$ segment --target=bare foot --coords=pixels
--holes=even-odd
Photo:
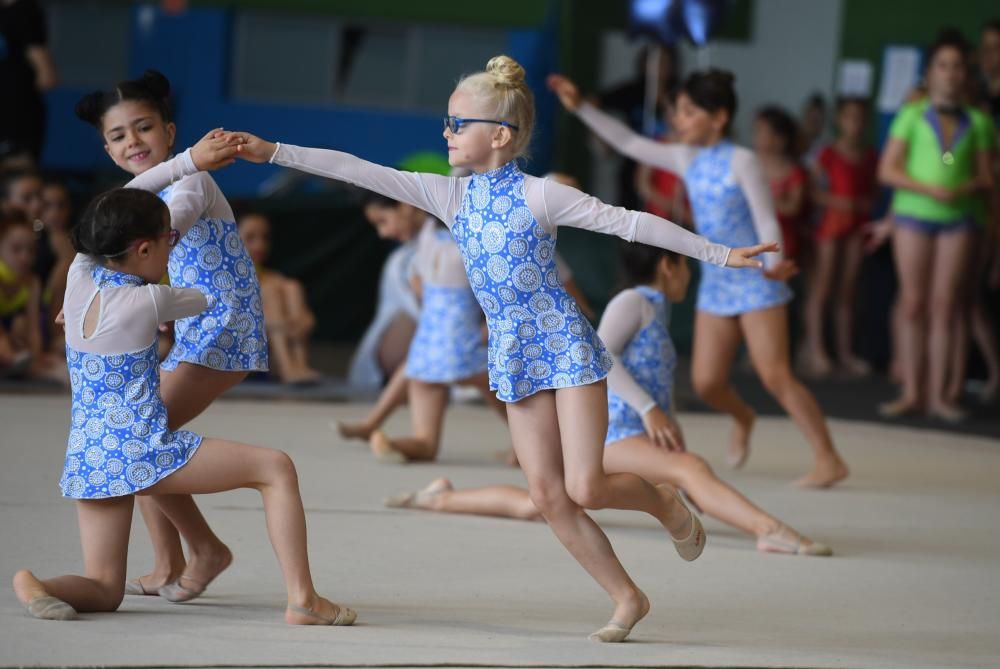
[[[300,604],[289,603],[285,613],[285,620],[288,625],[332,625],[341,626],[352,625],[358,616],[352,609],[335,604],[327,599],[317,596],[311,601]]]
[[[283,382],[293,385],[301,385],[317,383],[322,377],[321,373],[308,367],[304,367],[300,369],[291,370],[283,376]]]
[[[755,413],[751,410],[744,416],[735,418],[731,431],[729,449],[727,457],[727,462],[731,468],[738,469],[744,466],[749,455],[749,443],[756,417]]]
[[[840,366],[844,373],[851,377],[860,378],[868,376],[871,372],[871,366],[864,360],[852,355],[841,357]]]
[[[831,361],[827,355],[812,353],[805,356],[803,363],[803,374],[808,377],[815,378],[823,378],[829,376],[833,371],[833,366]]]
[[[188,564],[182,575],[175,581],[166,585],[159,589],[159,594],[173,603],[189,601],[200,596],[212,581],[232,564],[233,557],[231,552],[226,545],[220,543],[216,546],[190,551]]]
[[[407,460],[406,456],[392,447],[391,440],[380,430],[374,430],[369,439],[369,444],[372,452],[376,459],[383,463],[396,464],[405,464]]]
[[[346,439],[363,440],[368,441],[375,429],[369,426],[365,423],[350,423],[342,421],[331,422],[331,427],[335,428],[342,438]]]
[[[996,381],[988,381],[977,394],[977,397],[980,403],[987,406],[993,405],[996,401],[1000,388]]]
[[[957,424],[967,419],[967,413],[954,404],[939,403],[928,407],[928,415],[929,417],[938,419],[951,424]]]
[[[844,462],[839,457],[829,461],[821,461],[817,463],[813,471],[794,482],[796,486],[803,488],[828,488],[847,478],[849,474],[848,468]]]
[[[919,400],[905,397],[881,404],[877,407],[879,415],[885,418],[897,418],[913,414],[921,411],[923,407]]]

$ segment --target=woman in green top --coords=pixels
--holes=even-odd
[[[960,318],[963,277],[967,275],[977,221],[982,215],[983,193],[991,188],[990,157],[993,141],[992,121],[978,110],[961,104],[967,69],[966,45],[953,36],[943,36],[928,50],[926,72],[927,98],[903,106],[894,120],[879,164],[879,180],[895,189],[892,203],[894,256],[900,285],[903,321],[900,339],[903,385],[901,397],[879,408],[883,415],[896,416],[922,409],[932,416],[949,421],[962,420],[963,412],[945,395],[950,349],[955,343],[955,319]],[[923,360],[928,359],[926,383],[921,384]]]

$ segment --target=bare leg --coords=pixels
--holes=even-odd
[[[921,409],[924,396],[921,390],[921,382],[925,349],[926,313],[933,253],[933,241],[929,236],[897,225],[893,232],[894,259],[900,286],[900,305],[899,360],[903,386],[900,398],[880,407],[880,413],[887,416],[897,416]]]
[[[985,302],[981,299],[976,299],[973,304],[971,326],[973,337],[984,360],[987,371],[987,379],[980,398],[985,402],[992,402],[995,398],[1000,387],[1000,354],[995,333],[995,329]]]
[[[864,258],[863,239],[860,234],[853,234],[842,241],[843,249],[841,279],[837,294],[834,320],[837,356],[841,365],[848,373],[859,376],[869,374],[871,370],[867,362],[855,355],[853,351],[855,304],[857,296],[857,288]]]
[[[579,563],[601,586],[616,604],[612,620],[623,627],[630,628],[645,616],[649,609],[648,599],[626,573],[606,536],[593,520],[567,494],[564,479],[561,438],[554,391],[541,391],[508,406],[508,417],[513,443],[527,480],[531,499],[560,541]]]
[[[757,548],[762,551],[824,556],[833,554],[828,547],[814,542],[754,504],[731,486],[718,478],[704,459],[690,452],[670,452],[656,446],[644,435],[624,439],[609,445],[605,450],[604,465],[607,472],[629,472],[640,473],[654,484],[666,483],[683,489],[705,513],[753,536],[758,540]]]
[[[348,439],[361,439],[368,440],[374,431],[378,429],[398,407],[406,403],[409,385],[409,380],[406,374],[406,365],[400,365],[393,374],[389,382],[382,391],[375,405],[366,417],[363,422],[355,424],[338,421],[337,428],[341,436]]]
[[[737,468],[742,466],[748,457],[750,436],[756,416],[752,408],[739,397],[730,381],[730,372],[741,338],[739,324],[736,318],[716,316],[697,310],[695,320],[695,330],[692,358],[692,380],[695,390],[701,399],[713,409],[729,414],[734,420],[730,438],[728,461],[730,465]]]
[[[418,509],[446,513],[480,515],[534,521],[543,519],[532,501],[527,490],[515,486],[499,485],[456,490],[448,479],[437,479],[419,492],[390,498],[386,504],[392,507]]]
[[[449,385],[428,383],[409,378],[409,394],[413,437],[389,439],[379,429],[371,434],[370,443],[374,455],[380,459],[396,459],[393,454],[400,454],[408,461],[429,461],[435,459],[439,449],[444,413],[447,408]]]
[[[152,495],[185,496],[214,493],[243,488],[257,489],[262,496],[270,541],[280,564],[286,584],[289,606],[310,610],[323,617],[333,619],[340,613],[340,607],[319,596],[314,588],[308,560],[305,517],[295,467],[290,458],[281,451],[214,439],[205,439],[189,463],[146,491]],[[317,624],[317,618],[288,609],[285,621],[292,624]],[[189,520],[186,513],[170,519],[182,528]],[[169,504],[163,506],[165,513],[172,514],[174,507]],[[204,574],[196,574],[191,578],[204,578]]]
[[[269,350],[272,360],[272,369],[283,382],[290,383],[300,380],[301,372],[292,352],[293,340],[286,302],[286,296],[280,279],[275,278],[262,282],[261,287],[263,313],[269,341]]]
[[[821,376],[828,375],[833,369],[825,344],[825,316],[827,304],[833,291],[836,274],[836,269],[841,243],[834,240],[817,242],[814,268],[810,275],[810,283],[804,311],[806,331],[808,365],[810,373]]]
[[[461,382],[464,385],[470,385],[476,388],[482,397],[486,406],[493,410],[507,424],[506,404],[497,398],[495,393],[489,387],[488,373],[484,373]],[[517,455],[511,446],[503,456],[505,463],[510,466],[514,467],[518,466]]]
[[[84,576],[66,575],[38,581],[30,571],[22,570],[14,576],[14,589],[20,601],[26,605],[33,598],[48,595],[58,598],[80,612],[108,612],[116,610],[124,597],[125,577],[129,536],[133,509],[133,496],[127,496],[98,500],[78,500],[77,507],[84,566]]]
[[[961,308],[963,276],[967,272],[973,236],[969,231],[957,231],[938,235],[935,241],[929,306],[930,332],[929,343],[928,410],[930,414],[948,421],[960,420],[965,414],[953,403],[949,402],[945,395],[952,348],[956,342],[955,321],[965,316]],[[960,332],[967,333],[967,327],[961,327]]]
[[[138,585],[138,594],[156,595],[159,588],[175,581],[183,574],[187,564],[178,531],[160,509],[154,498],[138,498],[138,506],[148,531],[153,548],[154,558],[154,567],[149,575],[134,579],[133,583]]]
[[[143,592],[153,594],[162,586],[179,581],[182,574],[188,579],[193,578],[187,569],[192,566],[202,573],[207,565],[228,565],[232,558],[230,551],[212,531],[192,498],[184,500],[172,499],[175,517],[182,512],[187,515],[184,538],[191,553],[192,562],[189,566],[184,559],[177,527],[160,511],[156,497],[140,497],[139,504],[154,550],[154,569],[151,574],[133,580]],[[161,396],[167,409],[169,429],[176,430],[204,411],[215,398],[244,379],[246,374],[242,372],[225,372],[187,363],[180,363],[175,371],[161,371]]]
[[[416,330],[416,322],[406,314],[400,314],[389,324],[378,344],[377,357],[380,366],[386,377],[391,377],[398,368],[405,365],[410,343]]]
[[[292,360],[302,379],[306,380],[317,379],[320,375],[318,371],[310,367],[308,359],[308,347],[309,339],[315,327],[315,317],[309,308],[301,282],[291,279],[287,279],[282,282],[282,288],[287,319],[289,325],[290,349]]]
[[[787,307],[781,306],[745,313],[739,317],[754,368],[766,389],[771,393],[795,422],[813,448],[816,461],[813,471],[798,481],[799,485],[807,487],[827,487],[847,478],[848,469],[835,449],[822,412],[811,393],[793,374],[790,366],[787,327]]]

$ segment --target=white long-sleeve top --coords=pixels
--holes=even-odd
[[[647,213],[611,206],[574,188],[541,178],[524,175],[525,200],[535,219],[550,234],[556,237],[558,225],[582,228],[672,250],[697,259],[721,266],[726,264],[730,248],[724,245],[713,243],[670,222]],[[453,177],[424,173],[404,172],[372,163],[343,152],[279,144],[270,162],[284,166],[350,183],[415,206],[431,214],[451,227],[472,177]]]
[[[608,387],[641,416],[657,404],[650,395],[634,378],[620,359],[628,345],[640,331],[651,323],[656,315],[655,306],[637,290],[624,290],[618,294],[608,303],[596,332],[615,361],[608,377]]]
[[[418,233],[416,254],[414,260],[414,271],[425,284],[443,287],[469,288],[469,283],[461,253],[457,245],[447,232],[440,227],[437,220],[429,218]],[[440,238],[439,231],[449,235],[447,239]]]
[[[618,152],[638,162],[675,173],[683,178],[688,167],[700,151],[699,147],[677,143],[665,143],[648,138],[635,132],[625,124],[588,103],[583,103],[576,112],[577,116],[599,137]],[[734,146],[731,170],[749,205],[758,239],[763,243],[782,240],[780,227],[775,212],[771,190],[763,170],[754,153],[745,147]],[[768,253],[762,259],[767,267],[772,267],[783,259],[783,252]]]
[[[67,344],[77,351],[106,355],[140,352],[149,347],[156,340],[159,324],[199,314],[210,305],[206,296],[198,289],[178,288],[155,284],[117,286],[98,289],[91,275],[97,261],[87,255],[78,253],[69,269],[64,303],[65,333]],[[99,314],[95,329],[89,336],[84,336],[85,315],[100,292]]]
[[[219,219],[229,221],[235,220],[231,207],[219,187],[209,173],[197,170],[189,149],[151,168],[127,183],[125,187],[139,189],[158,194],[166,188],[171,186],[165,200],[171,215],[171,226],[184,236],[199,219]]]

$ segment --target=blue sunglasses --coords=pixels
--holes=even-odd
[[[460,130],[464,125],[474,123],[487,123],[499,125],[503,127],[507,127],[513,130],[519,130],[518,126],[505,121],[492,120],[486,119],[464,118],[453,116],[443,117],[444,127],[449,130],[454,134],[458,134]]]

